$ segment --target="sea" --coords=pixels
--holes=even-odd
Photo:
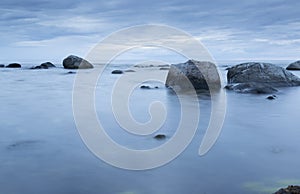
[[[35,64],[24,64],[20,69],[0,68],[0,194],[154,194],[233,194],[262,194],[273,193],[280,188],[300,183],[300,117],[300,87],[279,88],[275,100],[266,100],[267,95],[242,94],[226,90],[226,111],[220,134],[216,142],[206,154],[199,156],[198,151],[209,123],[212,109],[210,95],[198,95],[198,100],[189,102],[191,106],[199,106],[200,112],[196,133],[183,152],[166,164],[154,168],[135,170],[129,170],[114,166],[97,156],[82,139],[81,132],[78,128],[74,108],[74,85],[79,74],[90,74],[92,70],[68,70],[57,64],[57,68],[33,70],[29,68]],[[175,136],[181,117],[180,100],[176,94],[165,87],[164,83],[149,79],[142,82],[135,79],[135,75],[153,75],[166,76],[168,71],[156,66],[135,67],[129,64],[111,64],[101,68],[105,69],[96,80],[95,86],[85,86],[92,88],[94,95],[93,105],[96,116],[108,135],[120,145],[129,149],[142,150],[154,149],[164,145]],[[146,123],[155,118],[149,112],[149,105],[157,101],[164,106],[166,117],[159,129],[153,133],[145,135],[134,135],[124,130],[116,118],[112,106],[112,98],[114,90],[118,90],[115,83],[124,75],[129,76],[122,84],[132,84],[134,88],[129,96],[124,96],[128,103],[128,109],[132,118],[141,123]],[[222,85],[226,85],[226,68],[237,63],[231,62],[220,62],[218,66],[222,79]],[[130,69],[135,71],[122,74],[110,74],[115,69],[125,70]],[[158,139],[154,138],[156,134],[164,134],[166,138]],[[275,62],[278,66],[286,67],[287,62]],[[87,117],[82,118],[88,125],[91,118]],[[150,89],[141,89],[142,85],[150,86]],[[156,160],[159,158],[149,158],[149,160]],[[300,72],[292,71],[299,76]],[[129,160],[134,163],[134,158]]]

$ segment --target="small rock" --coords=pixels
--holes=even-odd
[[[0,68],[4,68],[6,66],[4,64],[0,64]]]
[[[139,87],[142,89],[151,89],[151,87],[146,85],[143,85]]]
[[[114,70],[110,73],[115,74],[123,74],[123,71],[121,70]]]
[[[166,64],[162,64],[164,65],[158,65],[158,67],[170,67],[170,65]]]
[[[7,64],[6,68],[21,68],[21,65],[18,63],[12,63],[8,65]]]
[[[154,87],[155,89],[159,89],[159,87],[157,86]]]
[[[46,68],[55,68],[56,66],[50,62],[46,62],[44,63],[43,63],[39,66]]]
[[[300,186],[295,186],[291,185],[286,188],[282,188],[273,194],[300,194]]]
[[[169,70],[171,68],[167,67],[162,67],[158,70]]]
[[[50,62],[44,62],[46,63],[42,63],[41,65],[30,68],[33,69],[45,69],[57,67]]]
[[[76,72],[70,71],[65,74],[76,74]]]
[[[271,95],[266,98],[266,99],[270,100],[274,100],[278,97],[275,95]]]
[[[155,136],[153,137],[158,140],[162,140],[166,138],[166,135],[162,134],[158,134]]]

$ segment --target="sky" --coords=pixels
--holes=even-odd
[[[299,11],[300,1],[296,0],[207,0],[174,0],[170,1],[154,0],[149,1],[137,0],[51,0],[0,0],[0,63],[18,62],[25,63],[51,61],[59,64],[66,56],[73,54],[83,57],[99,42],[111,34],[121,29],[137,25],[152,24],[168,25],[184,31],[200,41],[217,61],[228,60],[246,60],[250,61],[267,60],[287,60],[292,61],[300,59],[300,16]]]

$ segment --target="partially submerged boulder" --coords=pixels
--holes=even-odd
[[[214,63],[205,61],[201,61],[189,60],[188,61],[184,63],[176,64],[171,65],[166,81],[165,85],[168,87],[173,88],[178,88],[182,90],[187,90],[191,89],[202,90],[217,89],[221,88],[221,83],[219,75],[216,67]],[[188,79],[192,85],[188,84],[186,78],[189,78]]]
[[[228,68],[227,79],[228,84],[226,87],[227,89],[232,90],[239,92],[246,93],[273,93],[277,91],[275,87],[279,87],[300,86],[300,78],[296,76],[290,72],[281,67],[268,63],[261,63],[251,62],[249,63],[244,63]]]
[[[63,60],[63,65],[65,69],[86,69],[93,68],[93,65],[91,63],[84,59],[80,57],[72,55],[69,56]]]
[[[290,70],[300,70],[300,61],[295,61],[297,62],[294,62],[288,65],[289,66],[285,69]]]
[[[21,64],[17,63],[12,63],[8,65],[7,64],[6,68],[21,68]]]
[[[32,69],[45,69],[57,67],[55,65],[50,62],[44,62],[46,63],[42,63],[41,65],[30,68]]]

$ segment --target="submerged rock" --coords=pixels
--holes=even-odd
[[[86,69],[93,68],[93,65],[91,63],[84,59],[80,57],[72,55],[69,56],[63,60],[63,65],[65,69]]]
[[[7,146],[7,149],[11,150],[24,148],[29,146],[42,142],[38,140],[21,140],[23,141],[18,141]]]
[[[295,186],[291,185],[286,188],[282,188],[273,194],[300,194],[300,186]]]
[[[44,62],[46,63],[42,63],[41,65],[30,68],[32,69],[42,69],[55,68],[56,66],[50,62]]]
[[[128,70],[123,71],[126,72],[130,73],[137,72],[135,71],[130,69]]]
[[[158,140],[162,140],[166,138],[166,135],[162,134],[158,134],[155,136],[153,137]]]
[[[143,85],[139,87],[142,89],[151,89],[151,87],[147,85]]]
[[[217,89],[221,88],[221,83],[219,75],[216,67],[213,63],[205,61],[200,61],[190,60],[184,63],[176,64],[171,65],[167,78],[165,85],[168,87],[173,88],[179,88],[184,90],[193,89],[197,89],[195,90],[202,89],[206,90],[213,89]],[[191,85],[187,83],[186,78],[189,80],[193,87],[192,89],[190,86]],[[214,88],[209,88],[208,83],[209,81],[210,86]]]
[[[70,71],[65,74],[76,74],[76,72],[72,71]]]
[[[263,94],[276,92],[277,91],[275,87],[279,87],[300,86],[300,78],[296,76],[290,72],[281,67],[268,63],[261,63],[251,62],[249,63],[245,63],[241,64],[228,68],[227,79],[228,84],[226,87],[227,89],[232,90],[239,92],[246,93],[259,93],[257,94],[263,93]]]
[[[12,63],[8,65],[7,64],[6,68],[21,68],[21,64],[17,63]]]
[[[115,74],[123,74],[123,71],[121,70],[114,70],[110,73]]]
[[[274,100],[278,97],[275,95],[271,95],[266,98],[266,99],[270,100]]]
[[[163,67],[159,68],[159,70],[169,70],[171,68],[167,67]]]
[[[300,61],[295,61],[297,62],[294,62],[288,65],[289,66],[285,69],[290,70],[300,70]]]

